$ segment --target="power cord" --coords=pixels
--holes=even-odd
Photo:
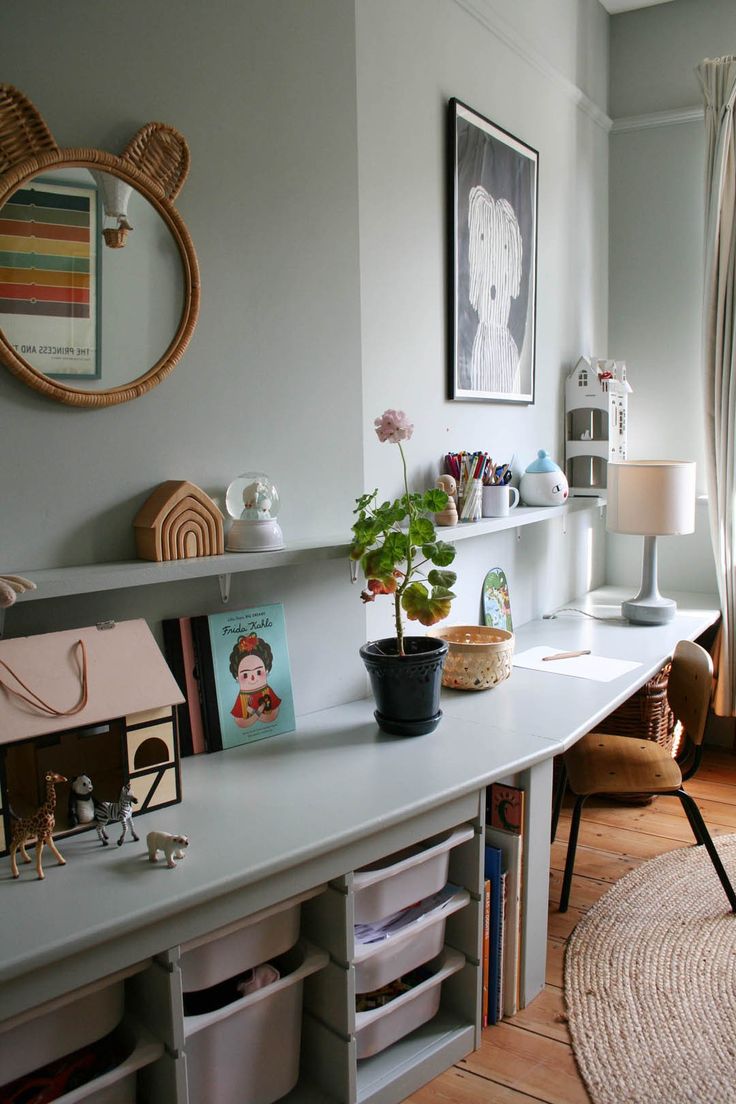
[[[598,621],[617,621],[621,620],[620,615],[612,617],[595,615],[584,610],[573,607],[564,607],[552,613],[544,614],[541,619],[555,619],[559,613],[566,612],[574,612]]]

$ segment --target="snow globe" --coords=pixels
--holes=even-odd
[[[284,547],[283,533],[277,519],[280,503],[278,489],[269,476],[262,472],[247,472],[234,479],[227,488],[226,505],[228,513],[232,519],[227,537],[226,547],[227,551],[262,551],[280,549]]]
[[[556,506],[564,504],[568,498],[569,488],[567,479],[561,468],[552,460],[546,450],[538,450],[537,459],[527,467],[520,480],[520,496],[526,506]]]

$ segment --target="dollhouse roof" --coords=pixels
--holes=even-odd
[[[577,377],[583,369],[587,374],[595,373],[595,370],[591,361],[584,357],[580,357],[577,362],[568,374],[568,380]]]
[[[625,364],[621,362],[591,358],[581,357],[568,374],[567,379],[568,385],[573,384],[584,371],[589,387],[598,382],[603,392],[605,382],[605,390],[615,393],[629,394],[633,391],[625,376]],[[613,374],[605,380],[601,379],[599,368],[600,364],[605,364]]]
[[[0,745],[22,739],[100,723],[113,719],[181,703],[184,699],[146,622],[142,619],[45,634],[0,641],[0,676]],[[82,657],[79,641],[84,641],[87,653],[88,700],[83,709],[71,716],[51,716],[9,692],[8,686],[30,698],[34,694],[58,710],[68,710],[80,702],[82,689]],[[16,680],[21,679],[28,691]]]

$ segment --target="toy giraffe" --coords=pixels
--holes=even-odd
[[[56,847],[52,835],[55,824],[55,811],[56,803],[55,784],[68,781],[65,777],[55,772],[47,772],[45,776],[46,788],[46,800],[33,815],[23,818],[17,818],[13,827],[9,851],[13,878],[19,878],[19,873],[16,860],[16,851],[20,849],[22,860],[29,864],[31,860],[25,848],[25,843],[36,837],[36,869],[39,880],[45,877],[42,867],[42,852],[47,843],[60,865],[65,865],[66,861]]]

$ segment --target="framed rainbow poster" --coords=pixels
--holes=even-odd
[[[93,185],[58,183],[34,179],[15,192],[0,211],[0,325],[17,352],[37,370],[50,376],[100,378],[98,307],[99,299],[97,241],[99,216],[97,188]]]

